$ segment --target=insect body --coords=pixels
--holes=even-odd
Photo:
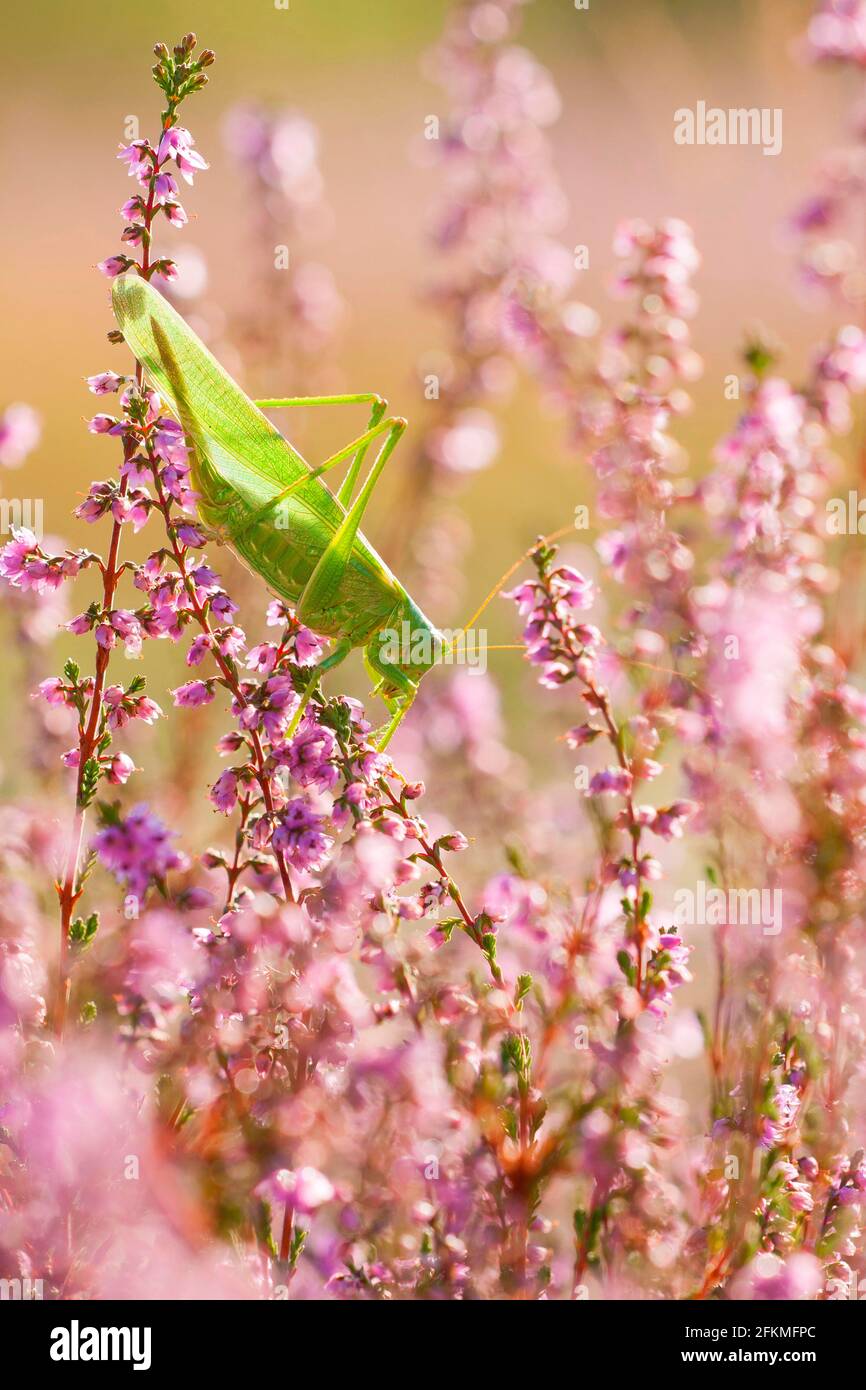
[[[365,661],[392,716],[380,746],[385,745],[412,703],[422,676],[435,663],[443,639],[360,531],[360,523],[382,469],[406,427],[405,420],[385,417],[386,401],[374,394],[251,401],[169,303],[140,276],[126,275],[115,280],[111,297],[118,325],[149,381],[177,415],[191,448],[192,477],[202,521],[281,597],[292,605],[299,619],[314,631],[335,641],[332,650],[316,670],[316,677],[341,662],[356,646],[363,649]],[[268,419],[260,407],[366,403],[371,411],[367,431],[313,469]],[[385,660],[382,634],[402,630],[407,622],[414,638],[408,656]],[[321,477],[332,467],[352,459],[340,491],[332,493]],[[379,449],[363,485],[352,500],[366,453],[372,443]]]

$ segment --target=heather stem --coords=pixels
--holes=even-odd
[[[63,879],[57,886],[60,909],[60,934],[57,989],[53,1014],[54,1031],[61,1039],[65,1029],[71,985],[69,938],[75,907],[83,890],[79,880],[81,858],[86,820],[86,808],[83,797],[86,776],[102,732],[103,698],[110,659],[110,648],[97,646],[93,688],[86,726],[79,738],[75,802]],[[152,224],[159,209],[156,203],[156,180],[168,157],[160,163],[155,151],[152,155],[146,202],[142,214],[142,259],[137,271],[148,280],[154,268],[151,254]],[[103,583],[102,611],[111,610],[122,568],[119,563],[122,522],[114,518],[107,562],[101,567]],[[180,98],[171,99],[162,117],[163,133],[175,124]],[[128,463],[134,452],[134,441],[127,435],[124,439],[124,464]],[[122,499],[128,490],[128,478],[125,468],[120,479],[118,496]],[[139,391],[144,383],[141,364],[136,363],[134,380]]]

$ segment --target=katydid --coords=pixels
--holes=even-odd
[[[321,675],[341,662],[355,648],[362,648],[365,662],[391,717],[379,746],[384,748],[409,709],[424,673],[434,665],[444,640],[360,531],[360,524],[382,470],[405,429],[406,420],[386,416],[387,402],[375,393],[252,401],[161,294],[138,275],[125,275],[115,280],[111,297],[118,325],[147,379],[175,413],[191,448],[191,472],[202,522],[279,596],[292,605],[298,619],[319,635],[334,639],[333,649],[314,670],[303,700],[305,706]],[[313,469],[261,411],[291,406],[363,404],[371,410],[367,430]],[[402,630],[402,623],[423,640],[414,642],[406,660],[383,659],[382,633]],[[351,458],[350,467],[336,495],[321,478],[328,470]],[[369,445],[378,450],[365,481],[352,500]]]

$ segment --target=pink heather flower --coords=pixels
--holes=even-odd
[[[269,675],[273,670],[276,663],[278,648],[272,643],[262,643],[250,649],[246,662],[247,669],[256,671],[262,675]]]
[[[67,687],[60,677],[51,677],[42,681],[38,687],[38,694],[51,705],[74,707]]]
[[[592,743],[601,734],[602,730],[589,724],[585,724],[570,729],[565,736],[568,746],[574,750]]]
[[[198,151],[192,148],[194,142],[188,131],[176,126],[164,134],[160,146],[161,151],[164,147],[171,150],[165,157],[173,157],[181,175],[189,185],[193,184],[195,173],[209,168],[208,163]]]
[[[662,765],[657,760],[644,757],[640,757],[634,761],[633,765],[634,775],[636,779],[643,780],[652,780],[659,776],[664,769]]]
[[[223,756],[232,754],[245,746],[244,736],[237,731],[233,730],[221,735],[216,746],[217,749]]]
[[[551,572],[550,578],[552,591],[555,598],[563,600],[571,609],[582,610],[590,608],[595,601],[595,584],[572,567],[565,565],[560,565]]]
[[[108,278],[113,278],[125,272],[133,263],[131,259],[124,255],[113,255],[98,263],[96,268]]]
[[[233,626],[219,631],[216,635],[216,648],[224,656],[236,658],[244,651],[246,640],[245,633],[239,627]]]
[[[787,1083],[779,1086],[774,1094],[772,1101],[776,1116],[775,1120],[767,1116],[762,1117],[760,1131],[762,1147],[769,1148],[783,1142],[788,1132],[796,1121],[801,1102],[799,1093],[795,1087]]]
[[[468,848],[469,842],[467,838],[459,832],[451,832],[439,838],[436,842],[439,848],[445,851],[455,853],[463,852]]]
[[[839,700],[848,714],[866,726],[866,694],[850,684],[843,684],[838,689],[836,693]]]
[[[659,1020],[666,1017],[673,1003],[673,990],[692,981],[693,976],[687,966],[692,948],[685,945],[675,932],[661,933],[658,939],[659,955],[653,955],[648,971],[649,985],[647,993],[647,1011]],[[661,877],[660,868],[658,873],[651,872],[646,875],[650,880]],[[644,860],[641,867],[646,867]]]
[[[591,779],[588,790],[588,795],[595,795],[611,793],[618,795],[625,796],[630,793],[632,786],[632,776],[626,769],[612,766],[602,771],[595,773]]]
[[[175,534],[180,542],[185,546],[191,548],[202,548],[206,542],[201,529],[192,523],[184,522],[177,526]]]
[[[503,598],[513,601],[517,605],[519,613],[524,617],[533,612],[543,600],[543,591],[537,581],[526,581],[510,591],[503,591]]]
[[[273,599],[269,601],[266,613],[266,621],[268,626],[275,626],[284,624],[288,622],[291,615],[285,603],[280,599]]]
[[[163,714],[159,705],[147,696],[128,696],[121,685],[112,685],[105,690],[103,701],[108,713],[107,717],[109,729],[115,730],[125,726],[131,720],[138,719],[150,724]]]
[[[211,683],[207,681],[194,680],[172,690],[175,707],[197,707],[210,703],[214,697],[214,691]]]
[[[181,426],[176,422],[168,417],[161,417],[157,423],[157,429],[152,440],[152,445],[155,455],[165,463],[183,465],[187,463],[188,455],[188,450],[185,443]]]
[[[37,446],[41,437],[41,420],[37,413],[28,405],[21,403],[10,405],[0,418],[0,465],[10,468],[18,468]]]
[[[117,158],[122,161],[127,162],[129,166],[128,173],[143,183],[147,182],[152,171],[152,150],[147,140],[139,139],[126,146],[121,148]]]
[[[657,810],[649,823],[651,829],[663,839],[669,840],[683,836],[685,822],[697,812],[698,807],[696,802],[682,800],[672,803],[669,807]]]
[[[245,729],[263,727],[272,741],[276,742],[282,735],[300,701],[290,676],[286,674],[279,674],[269,678],[262,686],[256,703],[249,704],[237,713],[241,726]]]
[[[189,130],[178,125],[174,125],[163,132],[157,152],[157,163],[161,164],[170,158],[173,158],[178,151],[183,152],[189,148],[194,142]]]
[[[85,500],[74,509],[74,515],[90,524],[96,523],[111,507],[116,494],[109,483],[93,483]]]
[[[233,809],[238,799],[238,780],[235,772],[227,768],[220,776],[211,789],[209,795],[211,801],[218,811],[227,816]]]
[[[106,371],[86,378],[87,385],[90,391],[97,395],[108,394],[118,391],[125,382],[126,378],[110,371]]]
[[[336,750],[336,741],[330,730],[319,725],[313,715],[307,714],[293,738],[279,750],[278,756],[280,763],[288,768],[295,781],[302,787],[314,786],[323,791],[330,789],[339,780],[339,771],[332,761]]]
[[[427,938],[430,942],[433,949],[437,950],[445,946],[450,940],[450,931],[446,931],[442,925],[438,922],[434,922],[427,932]]]
[[[185,868],[188,860],[171,846],[172,834],[158,817],[143,804],[133,808],[127,817],[104,827],[94,837],[93,844],[104,864],[131,892],[142,899],[152,882],[163,882],[168,871]]]
[[[79,571],[75,556],[68,556],[62,559],[45,555],[41,549],[34,534],[25,528],[13,528],[13,539],[0,549],[0,577],[4,578],[14,587],[26,591],[31,590],[40,595],[60,587],[66,578],[71,578]]]
[[[152,267],[154,274],[167,282],[175,282],[179,277],[179,270],[176,262],[168,258],[160,258],[158,261],[154,262]]]
[[[310,1166],[305,1166],[295,1171],[287,1169],[278,1170],[265,1179],[254,1189],[257,1195],[273,1206],[287,1205],[304,1214],[311,1214],[319,1207],[333,1200],[335,1193],[333,1185],[320,1171]]]
[[[140,654],[142,646],[142,630],[140,622],[137,616],[129,610],[118,609],[111,612],[109,619],[111,629],[123,641],[125,649],[127,655],[133,657]]]
[[[292,866],[299,871],[321,868],[333,843],[333,839],[324,832],[324,818],[316,813],[305,800],[298,798],[289,801],[281,813],[273,833],[273,844],[275,849],[285,852]]]
[[[117,418],[106,414],[97,414],[88,421],[88,429],[90,433],[98,434],[109,433],[113,431],[118,424]]]
[[[186,655],[186,664],[191,667],[198,666],[211,649],[211,639],[209,634],[201,633],[194,639],[189,648]]]
[[[162,173],[154,181],[154,197],[156,202],[160,204],[165,203],[167,199],[174,197],[178,191],[177,185],[174,179],[170,174]]]
[[[136,222],[140,223],[144,221],[145,211],[145,204],[140,195],[135,195],[124,203],[119,210],[121,217],[127,222],[131,223]]]
[[[138,771],[131,757],[125,753],[120,752],[112,756],[106,765],[106,776],[108,781],[114,784],[122,785],[126,783],[133,772]]]
[[[176,202],[167,202],[164,206],[164,211],[167,218],[170,223],[177,228],[185,226],[188,222],[188,216],[183,206]]]

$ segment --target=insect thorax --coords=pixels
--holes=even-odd
[[[373,640],[379,665],[383,667],[397,668],[415,684],[442,659],[443,636],[406,592],[384,627],[380,629]]]

